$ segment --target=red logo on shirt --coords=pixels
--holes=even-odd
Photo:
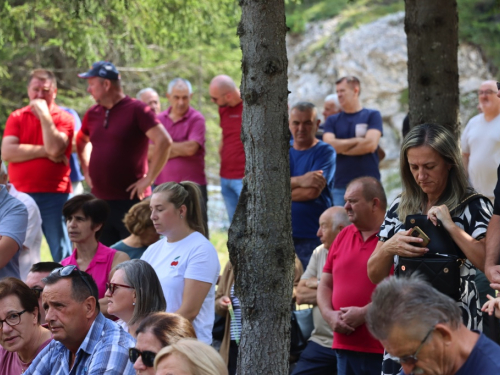
[[[179,264],[178,260],[180,257],[181,256],[177,256],[177,257],[173,259],[175,260],[171,262],[171,266],[172,268],[178,265]]]

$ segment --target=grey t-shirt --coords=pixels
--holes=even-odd
[[[19,247],[16,253],[7,264],[6,266],[0,269],[0,279],[7,277],[13,277],[20,278],[19,267],[19,251],[22,247],[25,239],[28,220],[28,212],[25,205],[20,201],[9,194],[5,186],[6,185],[0,185],[0,236],[6,236],[15,240]]]

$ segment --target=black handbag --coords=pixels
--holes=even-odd
[[[297,355],[301,353],[305,348],[313,330],[314,326],[312,315],[312,307],[307,309],[299,310],[295,310],[291,312],[291,344],[290,353],[293,355]]]
[[[417,226],[429,237],[430,241],[427,247],[430,251],[421,257],[399,257],[398,266],[395,273],[399,276],[407,277],[416,272],[426,279],[433,287],[442,293],[447,295],[457,301],[461,299],[460,282],[460,268],[464,263],[466,258],[462,251],[455,243],[445,228],[439,222],[436,227],[427,217],[427,215],[408,215],[405,222],[405,229],[407,230]],[[450,210],[450,215],[471,201],[484,196],[476,193],[466,198],[456,207]]]

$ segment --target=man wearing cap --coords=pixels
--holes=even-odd
[[[73,117],[56,105],[55,101],[57,90],[56,78],[51,71],[43,69],[35,69],[29,76],[27,89],[29,100],[29,105],[13,112],[7,120],[1,148],[3,160],[9,163],[10,180],[17,190],[29,194],[36,203],[40,211],[42,219],[42,228],[54,260],[59,261],[71,254],[71,246],[62,214],[62,208],[72,190],[70,175],[70,167],[68,161],[71,155],[74,121]]]
[[[109,246],[130,235],[122,222],[124,214],[138,201],[151,194],[151,185],[162,169],[167,161],[172,141],[164,127],[156,118],[154,111],[144,103],[125,95],[122,89],[119,72],[111,62],[101,61],[94,64],[88,72],[78,75],[88,81],[88,91],[97,103],[88,110],[83,119],[82,127],[77,137],[77,149],[84,175],[95,196],[106,201],[110,207],[110,215],[101,235],[100,242]],[[148,169],[147,153],[149,141],[153,142],[154,148]]]

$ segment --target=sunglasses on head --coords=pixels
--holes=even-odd
[[[76,271],[80,277],[82,279],[89,290],[91,295],[93,296],[94,294],[92,289],[89,283],[84,277],[82,274],[82,272],[78,269],[76,265],[68,265],[66,266],[54,269],[50,274],[51,275],[55,275],[61,277],[68,277],[72,272]]]
[[[141,351],[136,348],[129,348],[129,358],[132,363],[135,363],[140,356],[142,359],[143,364],[147,367],[153,367],[154,365],[154,360],[156,356],[156,353],[149,351]]]

